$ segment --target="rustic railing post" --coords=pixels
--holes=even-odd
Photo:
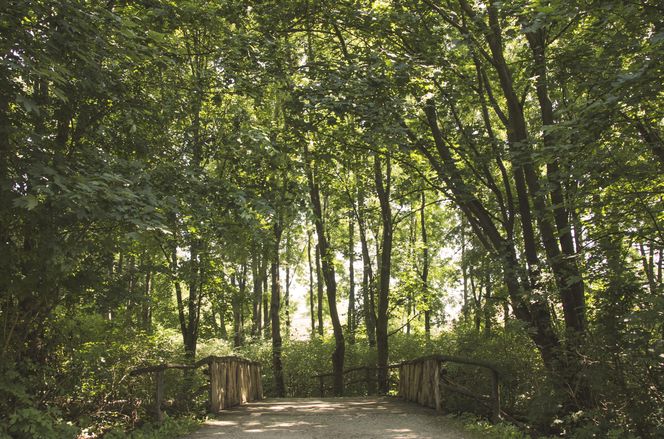
[[[164,378],[165,370],[161,369],[155,372],[155,382],[156,388],[155,393],[154,410],[155,418],[158,423],[162,423],[164,418],[163,413],[161,409],[162,402],[164,395]]]

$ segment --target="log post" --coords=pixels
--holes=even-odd
[[[318,377],[319,381],[319,391],[320,397],[324,397],[324,379],[323,375]]]

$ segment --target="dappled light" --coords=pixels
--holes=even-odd
[[[219,436],[243,438],[259,437],[304,439],[305,438],[319,438],[342,439],[350,437],[418,439],[433,438],[457,438],[462,439],[467,436],[456,425],[435,416],[435,412],[391,398],[337,398],[315,399],[271,399],[226,411],[217,418],[206,422],[204,427],[194,435],[189,436],[190,439],[212,439]]]
[[[170,439],[203,429],[192,437],[434,438],[476,434],[482,437],[664,439],[664,5],[656,0],[0,0],[0,439]]]

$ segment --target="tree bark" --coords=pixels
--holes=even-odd
[[[271,329],[272,343],[272,359],[275,387],[275,393],[277,397],[285,397],[285,387],[283,374],[282,357],[282,341],[280,327],[280,297],[281,293],[280,276],[280,258],[279,245],[281,240],[282,230],[282,226],[277,219],[273,227],[275,241],[274,242],[271,269],[271,303],[270,310],[272,330]]]
[[[253,289],[252,302],[252,327],[251,332],[253,338],[259,338],[262,330],[262,307],[262,297],[263,293],[262,288],[262,282],[259,263],[260,255],[256,245],[254,244],[251,264]]]
[[[422,270],[421,275],[422,287],[422,291],[424,299],[425,309],[424,315],[425,323],[425,335],[427,340],[430,340],[431,330],[431,306],[428,294],[428,287],[429,265],[430,265],[429,258],[428,240],[425,215],[426,197],[424,190],[422,190],[421,195],[420,222],[422,245]]]
[[[326,286],[329,310],[335,339],[335,349],[332,355],[332,361],[334,377],[334,392],[335,396],[342,396],[344,391],[343,369],[345,350],[345,342],[342,327],[338,316],[336,300],[337,292],[337,285],[332,257],[333,257],[332,249],[328,243],[320,198],[320,190],[318,184],[315,180],[308,157],[308,151],[305,145],[305,152],[306,170],[312,208],[314,215],[316,229],[318,237],[318,243],[320,250],[320,258],[322,271]]]
[[[369,347],[374,347],[376,343],[375,328],[376,323],[375,307],[373,289],[374,284],[373,273],[366,232],[366,225],[363,212],[364,208],[364,192],[362,188],[358,188],[358,225],[361,247],[363,267],[362,292],[365,325]]]
[[[348,247],[349,269],[349,293],[347,317],[348,339],[350,344],[355,344],[355,285],[354,262],[355,258],[354,241],[354,235],[355,231],[354,226],[353,215],[350,211],[348,221],[349,223],[348,228]]]
[[[385,394],[389,391],[388,372],[387,368],[389,359],[388,342],[388,312],[391,266],[392,238],[393,231],[392,214],[390,205],[391,171],[390,158],[386,158],[386,172],[384,178],[380,158],[377,153],[374,157],[374,178],[381,211],[382,230],[379,273],[378,306],[376,325],[376,333],[378,368],[378,381],[379,391]]]
[[[316,321],[314,299],[314,291],[313,268],[312,257],[311,253],[312,241],[312,237],[311,232],[307,232],[307,252],[309,275],[309,294],[310,316],[311,328],[310,332],[312,340],[315,336],[316,332],[316,328],[315,321]]]
[[[319,244],[317,243],[315,248],[316,270],[317,299],[317,308],[318,330],[318,335],[322,337],[324,335],[323,314],[323,292],[324,282],[322,274],[321,265],[321,254]]]

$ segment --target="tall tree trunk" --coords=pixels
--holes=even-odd
[[[468,291],[468,265],[466,259],[466,245],[465,222],[462,214],[460,218],[461,252],[461,261],[463,289],[463,297],[462,312],[465,323],[468,321],[469,314]]]
[[[333,261],[333,252],[328,242],[327,238],[320,197],[320,190],[318,184],[314,179],[313,172],[309,161],[307,148],[305,144],[305,156],[307,177],[312,208],[314,215],[320,253],[321,266],[326,286],[329,310],[335,341],[335,349],[332,355],[332,361],[334,377],[334,394],[342,397],[344,390],[343,372],[345,349],[345,344],[343,332],[337,310],[337,287]]]
[[[252,274],[253,293],[252,298],[252,326],[251,333],[253,338],[260,338],[262,327],[262,317],[261,312],[263,291],[262,290],[262,283],[259,260],[260,260],[260,255],[258,249],[254,245],[251,264]]]
[[[484,297],[484,333],[487,337],[491,335],[492,326],[493,308],[492,285],[491,280],[491,276],[489,271],[489,267],[485,267],[485,277],[484,286],[485,290]]]
[[[183,338],[183,342],[185,353],[185,358],[191,361],[195,358],[197,339],[197,328],[195,327],[197,320],[195,315],[197,300],[197,285],[195,273],[199,270],[193,267],[188,271],[189,295],[185,300],[179,275],[180,267],[178,263],[177,252],[177,243],[173,241],[171,252],[170,269],[173,280],[176,293],[176,300],[181,334]],[[191,261],[197,260],[197,247],[193,244],[190,248]],[[191,265],[196,266],[193,262]]]
[[[322,274],[321,265],[321,257],[319,244],[317,244],[315,249],[316,269],[317,293],[317,307],[318,329],[318,333],[321,338],[324,334],[323,317],[323,287],[324,282]]]
[[[285,321],[286,329],[286,334],[287,340],[290,336],[291,323],[290,316],[290,295],[291,273],[291,269],[290,262],[286,259],[286,272],[284,302],[284,311],[286,322]],[[291,235],[287,230],[286,241],[286,252],[287,258],[290,253],[291,245]]]
[[[375,332],[376,319],[373,289],[373,274],[366,232],[366,223],[364,217],[364,192],[358,180],[358,226],[360,238],[363,268],[362,289],[362,296],[364,311],[364,317],[368,343],[370,347],[374,347],[376,343]]]
[[[141,321],[143,329],[149,333],[152,333],[152,289],[153,285],[152,270],[152,264],[151,259],[149,256],[146,262],[147,266],[144,283],[144,290],[141,311]]]
[[[233,316],[234,342],[234,347],[238,347],[242,346],[244,337],[243,330],[243,304],[246,293],[247,262],[245,261],[241,267],[239,273],[231,277],[232,284],[236,284],[237,291],[234,292],[232,300]]]
[[[315,314],[314,295],[313,265],[312,260],[311,250],[312,244],[312,235],[309,230],[307,233],[307,254],[309,274],[309,296],[310,314],[311,328],[310,332],[312,340],[315,336],[316,332],[316,327],[315,322],[316,318]]]
[[[547,177],[556,229],[549,222],[546,203],[540,193],[540,186],[534,170],[529,185],[533,198],[533,203],[536,209],[541,211],[538,216],[543,242],[560,291],[567,329],[576,333],[572,337],[579,337],[585,330],[586,323],[585,310],[585,289],[583,279],[578,267],[576,254],[563,187],[563,178],[559,165],[559,157],[547,162]],[[547,35],[545,29],[541,29],[526,34],[533,56],[536,79],[536,90],[539,103],[542,123],[544,127],[553,128],[555,122],[552,102],[549,97],[547,71],[546,43]],[[544,147],[550,150],[555,147],[555,136],[550,129],[544,131],[543,139]]]
[[[269,256],[266,254],[263,259],[262,272],[262,280],[263,302],[263,335],[266,340],[270,338],[271,329],[270,326],[271,317],[270,312],[270,296],[268,293],[268,272],[267,274]]]
[[[226,326],[226,316],[227,306],[225,303],[219,307],[219,337],[224,340],[228,340],[229,336],[228,337],[228,332]]]
[[[431,313],[429,295],[428,291],[429,261],[429,255],[428,240],[425,215],[426,202],[426,198],[424,190],[422,190],[421,195],[420,219],[422,246],[422,271],[421,275],[422,285],[422,290],[424,299],[425,309],[424,315],[425,321],[425,331],[426,339],[429,340],[431,331]]]
[[[280,276],[280,261],[279,246],[281,239],[282,231],[282,227],[279,221],[276,221],[274,225],[274,236],[275,240],[274,244],[271,267],[271,305],[270,309],[272,329],[271,331],[272,339],[272,358],[275,388],[275,393],[277,397],[285,397],[285,388],[281,355],[282,353],[282,342],[280,326],[280,297],[281,293]]]
[[[389,358],[388,343],[388,317],[389,293],[391,269],[392,236],[393,232],[392,215],[390,204],[391,174],[390,158],[386,158],[386,172],[384,178],[380,158],[377,153],[374,157],[374,176],[377,194],[380,202],[381,212],[382,231],[379,272],[378,307],[376,326],[376,333],[378,368],[378,379],[379,391],[386,394],[389,390],[388,373],[387,367]]]
[[[185,357],[191,361],[195,360],[198,334],[198,322],[200,310],[201,278],[200,274],[201,268],[199,257],[200,244],[198,239],[193,238],[189,247],[190,251],[190,270],[188,274],[189,294],[187,301],[187,326],[186,324],[187,335],[184,341],[185,353]]]
[[[354,235],[355,231],[354,228],[353,213],[350,211],[348,221],[349,222],[348,237],[349,277],[349,293],[347,317],[348,339],[350,344],[355,344],[355,323],[356,319],[355,314],[355,285],[354,262],[355,258],[354,241]]]
[[[470,289],[472,294],[473,302],[473,320],[474,324],[475,332],[479,333],[481,328],[482,297],[481,284],[478,289],[475,282],[476,277],[474,268],[471,265],[469,272]]]
[[[517,256],[516,245],[511,236],[510,230],[506,230],[507,237],[502,236],[486,208],[478,198],[476,188],[464,179],[438,125],[436,109],[430,100],[424,108],[434,141],[434,147],[438,156],[437,159],[426,146],[418,146],[419,150],[428,158],[432,166],[454,195],[455,201],[464,214],[476,236],[487,250],[493,252],[501,262],[504,282],[509,294],[515,316],[532,327],[530,334],[540,353],[547,369],[555,373],[559,369],[560,343],[552,322],[548,303],[533,294],[533,286],[522,274],[523,270]]]
[[[417,274],[419,269],[418,262],[415,258],[415,250],[417,245],[416,240],[416,219],[411,215],[409,219],[409,226],[407,259],[412,262],[413,268]],[[411,315],[416,314],[414,294],[412,287],[406,290],[405,304],[406,306],[406,312],[405,335],[411,335]]]

